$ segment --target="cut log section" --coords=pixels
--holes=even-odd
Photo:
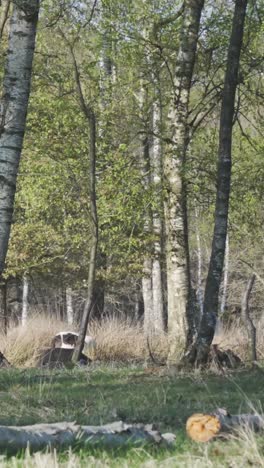
[[[31,452],[42,450],[48,447],[65,448],[75,445],[76,443],[87,446],[101,446],[109,448],[118,448],[124,446],[143,446],[147,443],[169,446],[175,439],[175,434],[162,434],[151,425],[135,424],[127,424],[121,421],[112,423],[100,426],[80,426],[74,423],[63,422],[50,424],[38,424],[30,426],[0,426],[0,451],[13,454],[21,450],[29,448]]]
[[[230,415],[225,409],[218,409],[215,413],[209,414],[194,414],[188,418],[186,425],[186,430],[189,437],[193,440],[199,442],[207,442],[216,437],[223,436],[223,434],[237,430],[243,427],[248,427],[254,431],[264,430],[264,419],[262,416],[255,414]]]

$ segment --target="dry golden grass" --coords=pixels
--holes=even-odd
[[[99,322],[95,321],[91,322],[88,329],[88,334],[92,336],[96,339],[96,359],[103,361],[136,362],[142,362],[149,358],[149,352],[142,325],[133,323],[128,320],[111,317],[106,318]],[[10,327],[6,336],[0,332],[1,350],[12,364],[18,367],[29,367],[34,366],[40,351],[45,348],[51,346],[51,340],[57,332],[70,329],[76,332],[76,327],[70,326],[65,322],[54,319],[49,316],[39,314],[29,320],[25,327],[15,325]],[[250,349],[248,336],[244,326],[238,322],[234,322],[229,328],[222,328],[214,339],[214,343],[218,344],[221,349],[230,349],[236,353],[245,362],[250,358],[249,349]],[[165,361],[167,356],[168,346],[167,334],[162,335],[157,337],[153,337],[150,341],[151,351],[158,361]],[[262,332],[264,324],[264,318],[257,323],[257,348],[259,360],[264,358],[264,337]],[[93,359],[95,355],[89,355]]]
[[[97,345],[97,359],[105,361],[120,361],[124,362],[137,360],[141,361],[149,357],[149,353],[147,344],[142,325],[140,324],[131,324],[131,321],[109,317],[99,322],[93,321],[89,327],[88,332],[91,336],[95,337]],[[153,337],[150,341],[150,346],[153,353],[159,359],[165,358],[167,354],[167,336],[165,333],[158,337]]]
[[[34,366],[41,350],[45,349],[51,345],[51,341],[54,335],[61,330],[65,329],[65,324],[61,321],[42,315],[37,315],[37,316],[28,320],[26,326],[18,325],[20,326],[11,326],[6,335],[2,334],[0,335],[1,345],[1,350],[10,363],[18,367],[22,366],[25,367],[29,367]]]
[[[149,353],[142,326],[133,324],[126,320],[122,320],[115,318],[106,318],[100,322],[93,321],[90,325],[87,333],[96,339],[96,359],[103,361],[117,361],[121,362],[142,361],[149,357]],[[76,327],[70,326],[64,322],[42,315],[38,315],[29,320],[26,326],[19,325],[10,327],[6,336],[0,333],[1,346],[1,350],[9,361],[9,362],[18,367],[30,367],[34,366],[41,350],[45,349],[51,345],[51,341],[55,334],[63,330],[69,330],[76,331]],[[151,339],[150,345],[154,355],[159,359],[165,359],[167,352],[167,337],[165,333],[164,335]],[[91,354],[89,357],[94,358]]]
[[[251,358],[250,353],[250,342],[247,331],[244,325],[241,321],[242,320],[238,320],[233,322],[230,326],[226,326],[221,329],[219,333],[215,336],[214,340],[214,344],[218,344],[221,349],[231,349],[235,353],[241,358],[243,362],[247,362]],[[263,333],[264,321],[264,317],[259,320],[255,322],[257,333],[257,351],[258,359],[264,359],[264,337]]]

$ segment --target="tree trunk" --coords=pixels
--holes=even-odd
[[[78,445],[78,446],[102,448],[114,449],[133,446],[137,447],[142,446],[146,446],[146,444],[168,446],[175,441],[175,435],[167,433],[164,435],[157,431],[152,424],[145,425],[141,424],[128,424],[121,421],[117,421],[109,424],[98,426],[81,426],[72,422],[64,422],[45,424],[37,424],[30,426],[0,426],[0,450],[10,455],[28,449],[32,452],[54,448],[63,449]]]
[[[4,270],[12,220],[17,176],[22,148],[30,90],[30,85],[35,42],[35,38],[39,7],[39,0],[23,0],[23,8],[19,8],[19,2],[14,2],[12,15],[10,19],[10,31],[8,43],[8,48],[3,85],[3,93],[1,101],[0,130],[0,278]]]
[[[144,330],[145,336],[150,337],[153,333],[153,321],[154,323],[153,316],[153,302],[152,279],[152,259],[146,256],[143,263],[142,291],[144,306]]]
[[[152,211],[148,203],[145,210],[144,217],[144,232],[146,239],[146,246],[143,260],[142,283],[142,291],[144,306],[144,332],[147,337],[151,337],[155,330],[155,323],[153,311],[153,296],[152,273],[152,266],[153,262],[152,257],[152,245],[150,245],[149,237],[152,232]],[[142,184],[145,192],[149,191],[151,182],[150,150],[149,131],[148,125],[147,124],[141,140],[140,157],[140,164],[142,176]],[[139,99],[141,118],[142,122],[146,121],[145,111],[147,98],[147,93],[142,84],[139,94]]]
[[[153,311],[153,286],[152,282],[153,262],[151,253],[149,245],[147,246],[146,251],[144,255],[143,266],[142,287],[142,291],[144,306],[144,331],[146,336],[150,336],[154,333],[155,329],[155,323]],[[143,169],[142,169],[144,185],[145,190],[149,190],[150,180],[149,151],[149,146],[148,141],[145,141],[144,144],[142,159]],[[152,225],[151,212],[148,206],[145,215],[144,231],[146,236],[150,235],[152,231]]]
[[[206,363],[208,356],[211,344],[213,340],[218,312],[218,300],[224,261],[227,231],[231,168],[232,132],[236,91],[238,76],[240,56],[242,46],[245,16],[246,16],[247,0],[236,0],[231,34],[229,46],[221,110],[220,123],[219,145],[216,202],[215,211],[215,221],[211,255],[205,291],[203,315],[197,340],[189,355],[189,360],[196,363],[198,365]]]
[[[258,360],[257,359],[256,338],[256,328],[250,316],[249,311],[249,302],[251,293],[255,282],[256,276],[257,275],[253,274],[252,275],[247,284],[247,285],[246,289],[242,298],[241,307],[241,316],[244,323],[246,327],[251,345],[251,358],[253,362]]]
[[[200,318],[201,320],[203,309],[203,300],[202,279],[202,252],[201,245],[200,232],[198,222],[199,224],[199,219],[197,207],[195,207],[195,225],[196,233],[197,255],[197,299],[199,307],[200,314]]]
[[[164,164],[165,212],[166,238],[167,283],[168,295],[168,316],[169,350],[168,361],[176,361],[185,349],[188,341],[188,323],[191,318],[190,304],[191,296],[188,240],[185,185],[183,179],[183,171],[185,164],[188,136],[188,129],[187,120],[191,82],[195,60],[201,14],[204,0],[185,0],[179,50],[177,58],[174,82],[174,90],[170,107],[169,119],[173,143],[171,150],[166,152]]]
[[[24,272],[23,279],[23,283],[22,281],[23,286],[22,301],[22,311],[21,322],[22,326],[25,326],[28,318],[28,298],[29,282],[28,275],[25,273]]]
[[[79,362],[84,346],[86,334],[90,316],[94,305],[95,283],[96,261],[97,257],[98,235],[98,221],[97,214],[96,191],[96,119],[94,111],[89,104],[85,100],[82,88],[79,71],[73,48],[71,47],[64,35],[64,38],[69,47],[69,49],[72,59],[75,76],[76,87],[81,109],[88,122],[90,142],[89,149],[90,166],[89,173],[89,198],[91,222],[91,239],[89,265],[87,285],[87,295],[82,316],[77,343],[76,344],[72,358],[72,362]]]
[[[223,289],[222,294],[220,308],[220,315],[223,315],[225,310],[226,305],[227,293],[228,282],[229,266],[229,237],[227,232],[226,241],[225,255],[224,264],[223,285]]]
[[[103,154],[106,155],[110,153],[112,148],[112,142],[113,126],[111,117],[109,115],[109,110],[111,113],[112,99],[112,90],[115,79],[115,68],[112,60],[113,46],[112,30],[110,23],[109,13],[111,8],[109,4],[102,2],[99,21],[102,26],[102,39],[100,59],[100,78],[99,82],[100,96],[100,117],[97,124],[99,140],[101,140],[103,144]],[[93,312],[93,316],[97,318],[102,317],[104,311],[105,297],[105,280],[101,278],[100,280],[96,282],[95,301]],[[102,252],[99,245],[97,260],[99,271],[102,270],[106,271],[108,266],[108,259],[106,254]],[[102,226],[100,226],[100,232],[103,238],[104,235]],[[108,117],[107,122],[103,120],[106,114]],[[105,160],[101,162],[104,168],[105,166]],[[100,275],[103,277],[106,275]]]
[[[161,98],[159,88],[159,83],[155,82],[159,80],[154,80],[157,89],[155,90],[157,94],[156,99],[154,100],[152,112],[153,116],[153,136],[151,156],[151,174],[154,196],[154,203],[152,211],[152,225],[154,237],[153,251],[152,274],[153,308],[154,329],[158,333],[164,331],[164,298],[163,293],[162,270],[161,262],[162,258],[163,218],[162,187],[162,175],[163,169],[161,140],[159,137],[161,130]]]
[[[2,326],[1,327],[5,335],[7,334],[8,324],[7,302],[7,283],[6,279],[2,279],[0,283],[0,306],[1,322]]]
[[[11,0],[2,0],[1,3],[0,23],[0,40],[3,36],[3,34],[6,23],[8,19],[9,10],[10,8]]]
[[[66,310],[67,322],[69,325],[73,325],[74,319],[73,302],[72,298],[73,299],[72,289],[69,287],[67,287],[66,290]]]

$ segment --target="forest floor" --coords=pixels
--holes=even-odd
[[[264,370],[245,370],[220,376],[211,374],[205,375],[198,373],[187,375],[161,375],[157,372],[135,366],[123,367],[116,366],[96,366],[84,369],[64,370],[20,369],[0,370],[0,425],[24,425],[42,422],[75,421],[81,424],[100,424],[120,420],[128,422],[158,423],[162,432],[174,432],[177,436],[174,448],[166,449],[146,447],[140,449],[131,448],[108,451],[97,449],[82,450],[76,448],[69,452],[38,454],[32,456],[25,454],[10,458],[0,457],[0,467],[79,467],[137,467],[141,466],[184,467],[227,466],[231,467],[264,466],[264,439],[248,431],[224,441],[214,441],[207,444],[199,445],[189,440],[185,434],[185,424],[187,417],[196,412],[207,412],[223,406],[231,413],[251,412],[255,410],[261,412],[264,401]]]

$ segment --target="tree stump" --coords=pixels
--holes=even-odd
[[[61,368],[69,366],[73,366],[72,360],[72,356],[75,349],[53,348],[48,349],[44,350],[40,353],[40,357],[37,364],[37,367],[57,368]],[[84,365],[88,365],[91,361],[87,356],[81,353],[79,364]]]

